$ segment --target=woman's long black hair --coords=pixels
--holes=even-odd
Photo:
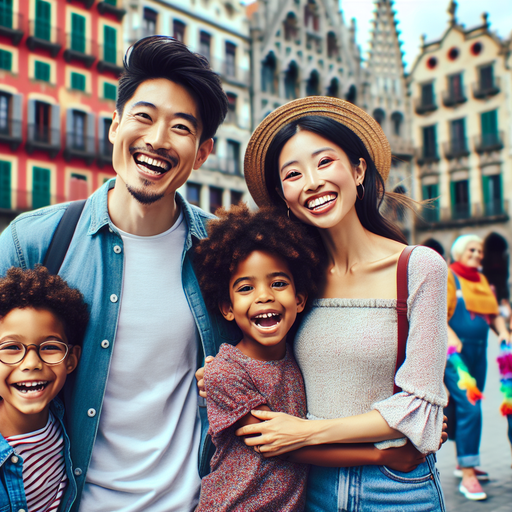
[[[268,191],[274,205],[287,207],[279,193],[282,189],[279,173],[279,157],[283,147],[299,130],[310,131],[323,137],[340,147],[347,155],[351,163],[355,166],[359,165],[359,159],[363,158],[367,165],[365,176],[363,183],[365,192],[362,200],[356,200],[356,211],[359,219],[364,228],[374,233],[399,242],[407,244],[407,240],[398,228],[381,215],[380,209],[386,193],[384,182],[361,139],[348,128],[328,117],[320,116],[305,116],[288,124],[279,131],[272,141],[267,152],[265,162],[265,178]]]

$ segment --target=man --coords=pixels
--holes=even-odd
[[[172,38],[153,36],[140,40],[128,51],[109,137],[113,145],[113,166],[118,176],[89,197],[59,274],[72,286],[80,289],[92,310],[79,368],[66,393],[67,426],[79,496],[73,508],[81,512],[108,511],[191,511],[197,504],[201,474],[208,471],[208,446],[202,442],[207,428],[204,407],[199,410],[194,373],[206,354],[215,354],[221,342],[236,342],[237,334],[217,318],[208,316],[192,266],[193,242],[206,236],[205,223],[212,216],[188,204],[175,190],[185,183],[192,170],[201,167],[213,148],[213,135],[227,113],[227,100],[220,81],[203,59]],[[41,262],[67,205],[56,205],[19,216],[0,237],[0,275],[4,275],[9,266],[31,267]]]

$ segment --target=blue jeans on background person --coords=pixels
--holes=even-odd
[[[444,499],[439,478],[439,474],[435,466],[435,455],[427,455],[427,460],[411,472],[405,473],[392,470],[384,466],[362,466],[347,468],[337,468],[312,466],[308,479],[305,512],[445,512]]]

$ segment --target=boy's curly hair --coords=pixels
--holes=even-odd
[[[81,293],[76,289],[71,288],[60,276],[50,274],[45,267],[38,265],[33,269],[22,270],[16,267],[11,267],[4,278],[0,278],[0,320],[14,309],[32,308],[49,310],[62,322],[69,344],[81,346],[89,318],[88,308]]]
[[[230,301],[229,292],[229,281],[238,264],[255,251],[262,251],[277,255],[285,260],[292,274],[297,292],[307,292],[310,297],[315,294],[322,275],[321,264],[323,249],[303,224],[291,220],[274,208],[263,208],[252,213],[246,204],[242,203],[228,210],[221,208],[215,212],[219,219],[210,221],[208,225],[209,238],[201,240],[196,248],[195,268],[207,307],[212,310],[217,310],[220,303]]]

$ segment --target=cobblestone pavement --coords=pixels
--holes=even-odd
[[[477,502],[468,501],[458,490],[460,480],[452,475],[455,464],[455,451],[453,442],[448,441],[437,454],[438,462],[437,466],[440,472],[442,485],[446,500],[447,512],[512,512],[512,462],[511,449],[507,434],[507,420],[499,413],[499,408],[502,398],[499,389],[499,373],[496,361],[499,347],[496,336],[492,332],[489,338],[488,359],[488,372],[483,404],[483,434],[481,446],[481,468],[489,472],[490,482],[481,484],[488,496],[488,500]]]

